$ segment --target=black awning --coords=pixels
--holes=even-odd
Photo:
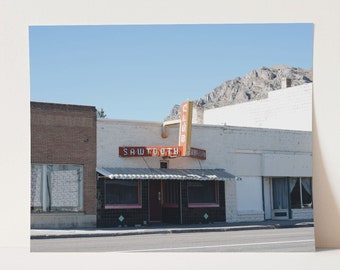
[[[124,179],[128,180],[137,179],[148,180],[146,179],[155,180],[217,180],[221,181],[230,180],[238,180],[239,178],[229,173],[223,169],[166,169],[144,168],[113,168],[101,167],[97,168],[97,172],[103,176],[110,179]]]

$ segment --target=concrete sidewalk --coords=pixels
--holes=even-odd
[[[246,230],[272,229],[285,228],[310,227],[314,226],[313,220],[286,220],[276,221],[271,220],[267,221],[258,222],[228,223],[201,224],[189,225],[171,225],[167,224],[151,225],[136,227],[93,228],[73,229],[31,229],[31,239],[40,239],[63,238],[96,237],[121,236],[131,235],[154,234],[186,233],[201,232],[208,232]]]

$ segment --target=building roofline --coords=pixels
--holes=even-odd
[[[31,108],[49,109],[53,108],[54,109],[63,109],[63,110],[67,109],[74,110],[81,110],[81,111],[85,110],[89,110],[96,111],[96,107],[95,106],[85,105],[66,104],[59,103],[45,102],[40,102],[32,101],[30,102]]]

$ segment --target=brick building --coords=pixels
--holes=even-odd
[[[62,104],[31,102],[31,228],[83,227],[96,227],[96,222],[96,107],[89,106],[67,105]]]

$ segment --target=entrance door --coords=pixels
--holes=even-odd
[[[273,205],[273,219],[288,219],[289,217],[288,213],[289,211],[289,202],[288,198],[289,190],[288,182],[287,178],[272,178],[272,183]]]
[[[150,222],[160,222],[161,220],[162,209],[161,206],[161,181],[159,180],[155,180],[153,181],[149,181],[149,201],[150,207],[149,205],[150,213]]]

